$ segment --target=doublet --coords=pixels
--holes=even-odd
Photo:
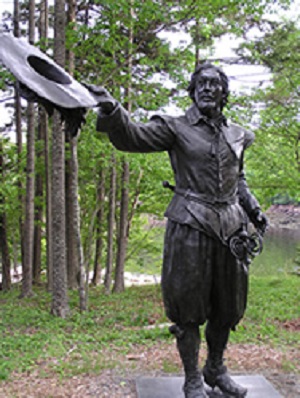
[[[247,228],[248,218],[260,206],[248,189],[243,169],[243,153],[254,140],[254,134],[235,124],[229,124],[221,114],[217,121],[210,120],[200,113],[196,106],[192,105],[183,116],[176,117],[156,115],[147,123],[134,123],[120,105],[109,115],[98,114],[97,130],[108,133],[110,140],[117,149],[129,152],[146,152],[168,151],[174,174],[175,184],[174,195],[165,213],[168,220],[165,236],[161,285],[167,317],[178,325],[193,324],[201,325],[210,320],[220,327],[234,328],[242,317],[246,308],[248,276],[247,268],[230,250],[230,237]]]
[[[197,107],[193,104],[184,115],[177,117],[158,115],[152,117],[149,122],[144,124],[131,121],[127,113],[121,106],[117,107],[113,113],[107,116],[99,115],[97,125],[99,131],[107,132],[111,141],[117,149],[130,152],[144,152],[167,151],[169,155],[174,174],[176,188],[172,199],[165,213],[167,218],[178,223],[188,225],[226,243],[229,237],[237,231],[247,225],[249,214],[259,207],[258,203],[248,188],[243,169],[243,156],[245,149],[251,145],[254,139],[253,133],[235,124],[229,124],[222,115],[215,124],[201,114]]]

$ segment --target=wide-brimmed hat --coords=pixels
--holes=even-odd
[[[77,81],[61,67],[54,62],[51,58],[34,46],[29,44],[27,40],[23,38],[16,38],[11,33],[0,31],[0,62],[22,83],[40,97],[60,107],[69,109],[76,108],[88,108],[97,106],[97,100],[89,90]]]

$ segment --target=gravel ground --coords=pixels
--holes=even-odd
[[[54,379],[32,379],[29,377],[25,383],[23,379],[21,383],[16,382],[14,387],[6,388],[0,394],[0,398],[47,398],[86,398],[90,397],[105,398],[137,398],[135,385],[136,379],[142,374],[121,375],[114,371],[103,371],[100,375],[96,376],[75,377],[65,380],[61,383]],[[300,375],[290,374],[266,373],[265,374],[261,373],[282,395],[283,398],[300,398]],[[166,376],[166,374],[157,374],[154,376]],[[178,374],[173,375],[178,377]]]
[[[119,363],[118,368],[104,370],[95,375],[82,375],[60,379],[51,375],[51,371],[46,378],[45,373],[49,364],[41,364],[40,369],[30,374],[19,374],[13,375],[12,381],[0,383],[0,398],[87,398],[91,397],[104,398],[137,398],[135,383],[137,378],[143,376],[159,377],[164,376],[183,376],[177,372],[167,373],[163,371],[167,358],[168,366],[172,366],[180,372],[181,364],[174,344],[157,343],[156,345],[146,348],[142,346],[133,347],[132,352],[126,355],[115,351],[108,353],[94,353],[98,355],[102,355],[106,358],[110,355]],[[300,398],[300,350],[293,350],[283,352],[266,346],[246,345],[229,345],[227,355],[228,359],[227,363],[233,374],[261,374],[281,393],[283,398]],[[285,373],[284,368],[287,363],[292,364],[294,373]],[[200,353],[201,359],[206,356],[205,346]],[[43,372],[44,377],[40,377]]]

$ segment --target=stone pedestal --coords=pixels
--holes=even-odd
[[[155,378],[147,377],[142,377],[137,379],[136,383],[138,398],[185,398],[182,389],[184,381],[183,377],[159,377]],[[238,384],[242,385],[248,389],[247,398],[283,398],[263,376],[257,375],[249,375],[245,376],[241,375],[242,376],[233,376],[233,378]],[[227,397],[217,390],[213,391],[207,386],[207,393],[210,398],[225,398]]]

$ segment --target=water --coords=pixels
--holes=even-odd
[[[270,229],[266,234],[264,241],[264,245],[263,252],[257,257],[254,260],[250,267],[250,274],[258,276],[281,275],[285,275],[295,271],[297,266],[295,262],[297,251],[297,245],[300,245],[300,229],[297,230],[281,228],[282,229]],[[126,264],[126,270],[131,272],[152,275],[160,275],[162,263],[162,253],[164,229],[163,227],[152,228],[154,234],[148,248],[130,257]],[[155,250],[152,249],[155,245]]]
[[[277,275],[290,273],[295,271],[297,267],[294,261],[296,257],[297,247],[300,243],[300,230],[279,229],[281,230],[277,230],[269,231],[264,238],[264,247],[263,251],[259,256],[255,258],[251,266],[251,275]]]

